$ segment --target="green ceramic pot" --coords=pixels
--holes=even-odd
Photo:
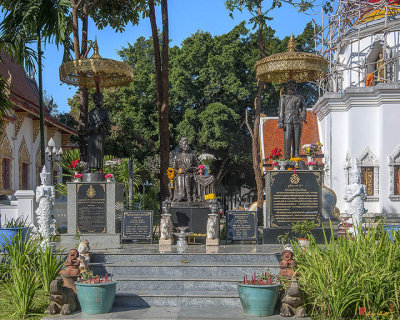
[[[279,290],[279,284],[275,285],[256,285],[244,284],[240,283],[238,286],[238,290],[241,303],[245,314],[251,316],[268,316],[273,315],[276,303],[277,303]]]
[[[92,314],[97,314],[106,313],[110,312],[115,298],[116,290],[116,281],[106,283],[98,284],[82,284],[79,282],[75,282],[77,290],[77,294],[80,305],[83,313]]]

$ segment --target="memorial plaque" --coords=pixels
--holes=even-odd
[[[320,226],[320,221],[322,197],[321,198],[322,188],[322,171],[309,171],[296,171],[296,174],[292,171],[273,171],[269,172],[269,191],[267,195],[269,201],[270,227],[283,227],[287,228],[298,221],[311,220],[316,224]]]
[[[81,233],[106,233],[106,209],[105,184],[97,184],[83,183],[77,185],[77,230]]]
[[[236,211],[227,211],[226,234],[227,240],[242,240],[257,241],[258,237],[257,218],[257,211],[251,211],[240,210]]]
[[[121,236],[123,240],[139,240],[143,239],[152,241],[153,235],[153,211],[149,210],[129,210],[123,212],[122,221],[122,234]]]

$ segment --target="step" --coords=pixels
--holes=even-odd
[[[250,253],[246,254],[240,253],[236,254],[228,253],[207,254],[203,253],[195,254],[160,253],[156,254],[151,253],[141,254],[127,253],[129,254],[109,253],[104,254],[100,253],[91,253],[91,262],[96,263],[139,263],[144,262],[167,263],[189,263],[230,264],[263,264],[261,263],[270,264],[279,263],[281,259],[280,257],[280,253],[276,252],[277,253],[260,253],[252,254]]]
[[[160,306],[179,307],[229,307],[229,309],[234,309],[241,310],[241,306],[238,294],[227,294],[223,295],[210,292],[199,295],[193,294],[185,294],[179,291],[170,291],[169,293],[165,292],[150,294],[117,293],[114,302],[114,307],[162,307]]]
[[[224,292],[233,292],[237,291],[237,285],[240,280],[239,278],[233,279],[201,279],[197,278],[185,279],[144,279],[132,278],[114,277],[114,279],[118,281],[117,288],[117,292],[122,293],[135,293],[140,294],[146,291],[151,291],[155,292],[172,290],[186,292],[202,294],[207,291]]]
[[[91,263],[90,267],[94,274],[101,274],[110,273],[116,276],[127,276],[131,275],[153,277],[176,279],[192,278],[195,277],[200,279],[219,278],[241,278],[246,275],[250,276],[255,272],[269,269],[271,273],[275,273],[279,272],[279,268],[278,264],[274,264],[270,265],[266,264],[242,265],[223,265],[207,264],[203,265],[197,264],[162,264],[158,265],[152,264],[144,264],[140,263],[134,264],[130,263],[122,264],[103,264]]]

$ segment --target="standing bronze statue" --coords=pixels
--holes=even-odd
[[[171,158],[171,166],[175,171],[175,177],[173,193],[173,201],[190,201],[197,200],[197,190],[195,180],[195,173],[198,169],[198,160],[194,153],[191,149],[189,145],[188,139],[186,137],[182,137],[179,142],[179,144],[172,153]]]
[[[289,80],[287,84],[287,94],[283,94],[280,100],[279,111],[278,128],[284,129],[284,157],[286,161],[292,157],[299,157],[299,152],[302,129],[302,122],[306,122],[306,117],[307,111],[304,98],[299,94],[297,94],[297,85],[295,80]]]
[[[103,108],[103,95],[99,92],[95,92],[93,95],[93,101],[95,106],[89,113],[88,126],[85,131],[88,137],[87,153],[88,169],[89,173],[91,169],[95,169],[102,173],[103,169],[104,148],[106,136],[108,131],[110,127],[110,122],[107,109]]]

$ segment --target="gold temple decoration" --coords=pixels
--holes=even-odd
[[[295,42],[293,36],[291,36],[288,45],[288,51],[286,52],[274,54],[264,58],[256,62],[256,79],[263,82],[284,83],[293,78],[297,82],[302,82],[313,81],[324,76],[326,72],[328,64],[327,60],[315,54],[304,52],[295,52]]]
[[[99,54],[98,46],[96,41],[93,47],[94,51],[93,55],[89,58],[78,59],[64,63],[59,67],[60,80],[70,85],[76,86],[80,86],[88,88],[92,88],[96,87],[99,92],[99,86],[104,87],[113,87],[126,85],[133,81],[133,68],[124,62],[103,58]]]
[[[88,189],[86,193],[87,197],[91,198],[95,197],[96,193],[96,192],[91,184],[90,187]]]

